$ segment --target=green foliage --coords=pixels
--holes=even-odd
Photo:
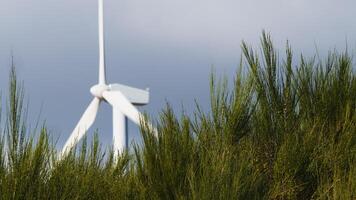
[[[143,146],[135,145],[133,154],[123,153],[117,160],[113,160],[113,153],[102,151],[97,134],[90,145],[85,138],[80,147],[59,161],[55,145],[50,142],[49,134],[45,125],[33,136],[26,127],[26,110],[23,104],[23,86],[18,84],[14,67],[10,70],[9,95],[5,120],[0,139],[0,199],[356,199],[356,81],[351,58],[347,51],[340,54],[336,52],[330,53],[324,62],[302,56],[296,65],[291,48],[287,42],[285,56],[280,58],[268,34],[262,33],[260,55],[245,43],[241,44],[244,56],[234,80],[233,89],[228,89],[228,79],[218,80],[212,73],[210,85],[211,93],[210,99],[211,105],[210,113],[203,112],[198,103],[193,116],[182,114],[179,118],[168,104],[161,112],[157,127],[157,136],[146,124],[141,127]]]

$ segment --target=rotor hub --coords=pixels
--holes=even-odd
[[[109,88],[109,86],[104,84],[99,84],[92,86],[90,89],[91,94],[96,97],[102,99],[103,97],[103,92],[108,90]]]

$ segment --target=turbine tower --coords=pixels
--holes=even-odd
[[[90,88],[90,92],[94,97],[77,124],[64,146],[62,152],[62,156],[66,155],[86,133],[94,122],[101,102],[107,102],[112,106],[113,120],[113,147],[115,158],[118,154],[118,152],[122,153],[128,146],[127,118],[131,120],[138,125],[143,117],[141,113],[137,110],[135,106],[140,106],[148,104],[149,100],[149,91],[135,88],[120,84],[107,84],[106,82],[104,36],[104,4],[103,0],[98,0],[98,16],[99,38],[99,79],[98,83]]]

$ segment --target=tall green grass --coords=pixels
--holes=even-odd
[[[298,59],[294,59],[291,47],[287,44],[284,55],[276,51],[268,34],[263,33],[261,39],[261,53],[255,51],[245,43],[242,44],[243,58],[235,77],[233,87],[228,90],[228,81],[211,76],[211,108],[209,112],[202,111],[198,103],[193,116],[182,114],[177,116],[169,105],[163,109],[157,121],[157,138],[147,126],[141,127],[143,145],[136,145],[132,154],[124,153],[115,163],[112,152],[103,151],[97,136],[89,144],[85,139],[79,147],[61,160],[57,160],[58,154],[45,125],[35,132],[26,128],[26,109],[23,103],[24,95],[22,85],[18,83],[14,67],[11,68],[6,112],[3,118],[0,141],[0,199],[7,199],[356,199],[356,79],[350,54],[346,51],[341,53],[333,52],[323,61],[302,56]]]

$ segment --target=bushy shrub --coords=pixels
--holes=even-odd
[[[233,89],[228,89],[226,79],[218,81],[213,73],[211,80],[211,108],[209,112],[202,111],[198,104],[193,115],[189,116],[182,114],[178,117],[168,104],[162,111],[156,124],[158,132],[157,136],[146,126],[141,127],[143,145],[135,145],[133,154],[123,153],[115,163],[112,152],[102,152],[97,135],[89,145],[85,138],[78,150],[74,150],[66,157],[59,161],[55,145],[50,142],[46,124],[38,131],[36,139],[26,127],[26,110],[23,104],[23,86],[18,84],[14,68],[11,68],[5,123],[0,140],[0,199],[7,199],[356,199],[356,80],[351,57],[347,51],[341,53],[333,52],[323,61],[302,57],[295,64],[291,47],[287,44],[285,55],[281,59],[273,46],[270,36],[263,32],[261,39],[261,56],[244,42],[242,48],[244,57],[236,74]]]

